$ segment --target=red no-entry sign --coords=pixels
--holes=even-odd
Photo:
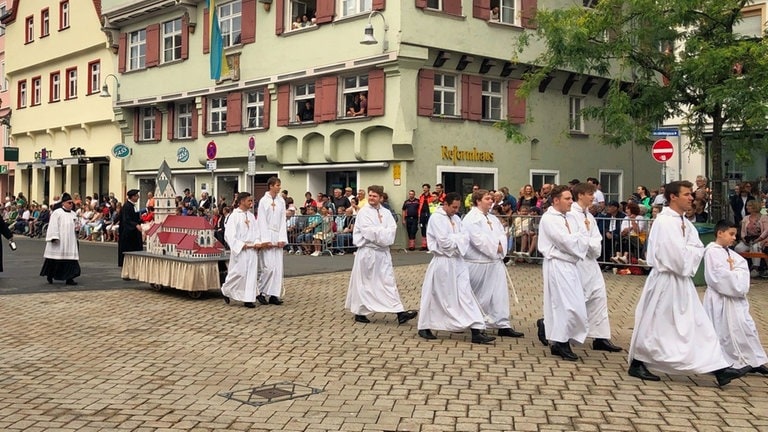
[[[661,163],[665,163],[671,158],[674,153],[674,149],[672,143],[668,140],[664,139],[660,139],[655,141],[652,147],[652,156],[656,161]]]

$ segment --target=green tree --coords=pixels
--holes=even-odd
[[[755,2],[751,0],[592,0],[593,7],[574,6],[556,9],[541,9],[536,13],[537,31],[521,36],[518,49],[522,52],[534,44],[542,46],[542,52],[535,62],[536,67],[528,73],[521,94],[527,94],[549,75],[559,70],[613,78],[603,105],[587,107],[583,112],[585,118],[601,121],[604,126],[603,143],[619,147],[626,143],[650,143],[650,130],[667,119],[679,118],[690,139],[690,147],[700,149],[708,144],[712,166],[711,177],[715,180],[723,179],[723,153],[727,149],[743,160],[748,160],[755,149],[766,149],[765,133],[768,126],[768,45],[765,38],[734,33],[734,28],[742,19],[742,10]],[[725,217],[723,183],[714,182],[712,209],[715,217]],[[505,125],[508,137],[520,136],[513,125]]]

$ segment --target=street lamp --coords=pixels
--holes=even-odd
[[[112,77],[115,81],[115,85],[116,101],[120,101],[120,96],[119,92],[120,84],[118,78],[112,74],[108,74],[105,78],[100,94],[100,97],[104,97],[107,98],[111,97],[108,87],[107,82],[107,78]]]
[[[369,15],[367,24],[364,31],[364,38],[360,42],[360,44],[367,45],[373,45],[378,43],[374,36],[374,31],[373,26],[371,21],[373,16],[377,15],[381,17],[384,22],[384,36],[382,45],[383,51],[381,52],[387,52],[388,48],[388,44],[387,33],[389,28],[385,18],[383,14],[378,11],[373,10]]]

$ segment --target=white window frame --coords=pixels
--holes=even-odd
[[[66,75],[67,84],[67,99],[73,99],[77,97],[77,68],[73,69],[66,70],[67,76]]]
[[[34,37],[35,33],[34,20],[34,16],[29,16],[26,20],[26,26],[25,43],[30,43],[34,41],[35,39]]]
[[[244,108],[243,111],[244,116],[243,121],[244,129],[248,130],[259,129],[263,129],[265,120],[264,116],[265,96],[265,88],[261,88],[244,92],[243,97]]]
[[[155,109],[152,107],[140,107],[140,117],[139,121],[140,131],[139,135],[140,141],[155,141],[155,129],[157,125],[155,123]]]
[[[4,59],[0,64],[0,91],[4,92],[8,90],[8,84],[6,75],[5,71],[6,67]]]
[[[433,103],[433,115],[458,116],[458,110],[460,106],[459,95],[459,79],[458,75],[441,73],[434,73],[434,80]],[[445,96],[448,94],[453,94],[453,108],[451,112],[446,110]],[[453,77],[453,86],[447,86],[445,83],[445,77]]]
[[[362,74],[360,75],[341,77],[341,100],[338,108],[345,111],[339,113],[339,117],[349,117],[347,113],[348,112],[349,102],[347,98],[351,96],[353,100],[355,94],[365,93],[368,97],[368,74]],[[351,87],[347,87],[347,80],[351,79],[355,79],[355,84]],[[369,115],[366,112],[365,116]]]
[[[51,87],[51,95],[50,99],[52,102],[61,101],[61,76],[60,72],[52,75],[50,79],[52,80]]]
[[[44,9],[41,13],[41,37],[49,36],[50,32],[50,13],[48,9]]]
[[[307,14],[307,12],[311,10],[316,12],[317,8],[317,0],[286,0],[288,4],[285,8],[286,18],[287,23],[285,26],[286,31],[294,31],[314,27],[316,23],[311,16],[308,16],[308,25],[296,28],[294,25],[296,18]]]
[[[583,117],[581,112],[584,108],[584,98],[576,96],[569,96],[569,106],[568,123],[570,132],[579,133],[584,133],[584,124]]]
[[[175,108],[175,138],[182,139],[192,139],[193,106],[193,102],[187,102],[185,103],[177,103]]]
[[[306,82],[304,83],[296,84],[292,86],[292,92],[293,102],[292,106],[294,110],[291,118],[296,119],[301,109],[301,105],[307,100],[311,100],[314,110],[318,109],[315,102],[315,82]],[[302,123],[310,123],[315,121],[305,121]],[[297,123],[302,121],[296,120]]]
[[[146,29],[141,29],[129,33],[128,36],[127,58],[128,70],[138,70],[146,68],[146,51],[147,47],[146,42]]]
[[[499,15],[498,22],[520,27],[522,24],[522,16],[521,11],[522,9],[521,0],[497,0],[491,2],[491,9],[497,5],[499,8]]]
[[[19,94],[19,98],[18,105],[19,103],[19,108],[26,108],[27,106],[27,82],[22,80],[19,84],[18,88]]]
[[[60,4],[60,30],[62,29],[69,28],[70,24],[69,1],[65,1]]]
[[[606,203],[613,201],[621,202],[621,196],[624,172],[621,170],[612,170],[600,169],[598,172],[598,178],[600,182],[600,189],[604,196]],[[616,177],[616,184],[614,185],[612,181],[605,181],[604,176]]]
[[[737,23],[734,24],[733,32],[747,38],[761,38],[764,34],[766,29],[765,12],[764,10],[766,6],[763,2],[762,4],[756,4],[746,7],[741,10],[741,20]],[[738,33],[742,30],[748,28],[747,23],[753,20],[756,20],[759,24],[759,29],[758,33]]]
[[[437,10],[443,10],[443,0],[427,0],[427,7],[428,9]]]
[[[482,107],[483,115],[482,119],[485,120],[499,121],[503,119],[505,114],[504,94],[505,84],[502,80],[494,80],[482,79]],[[493,100],[498,100],[498,117],[492,116],[492,108],[490,105]],[[498,91],[494,91],[491,86],[496,83],[499,86]]]
[[[541,189],[541,185],[545,183],[552,184],[559,184],[559,178],[560,174],[559,170],[531,169],[529,172],[529,184],[531,184],[537,192]],[[539,180],[537,181],[537,177]],[[548,180],[551,178],[552,180]]]
[[[91,94],[96,93],[100,91],[100,85],[101,81],[100,76],[100,62],[96,61],[89,65],[89,78]]]
[[[360,14],[368,13],[372,11],[372,0],[341,0],[339,3],[339,8],[338,17],[348,17]]]
[[[182,40],[182,18],[179,18],[162,23],[162,29],[163,33],[162,37],[163,43],[163,49],[162,62],[165,63],[181,60]]]
[[[208,107],[207,132],[213,134],[226,133],[227,119],[227,95],[211,97],[208,98]]]
[[[241,45],[242,21],[242,5],[241,0],[236,0],[224,4],[218,5],[218,17],[223,43],[223,47],[226,48]]]
[[[32,79],[32,96],[31,105],[33,106],[41,104],[42,92],[42,77],[37,77]]]
[[[0,5],[0,17],[5,15],[7,11],[6,5]],[[5,35],[6,30],[4,25],[0,26],[0,36]]]

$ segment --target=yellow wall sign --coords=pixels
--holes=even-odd
[[[475,146],[470,150],[460,150],[456,145],[451,148],[445,146],[441,146],[441,158],[444,160],[451,160],[454,166],[457,161],[484,162],[494,162],[494,152],[478,151]]]

